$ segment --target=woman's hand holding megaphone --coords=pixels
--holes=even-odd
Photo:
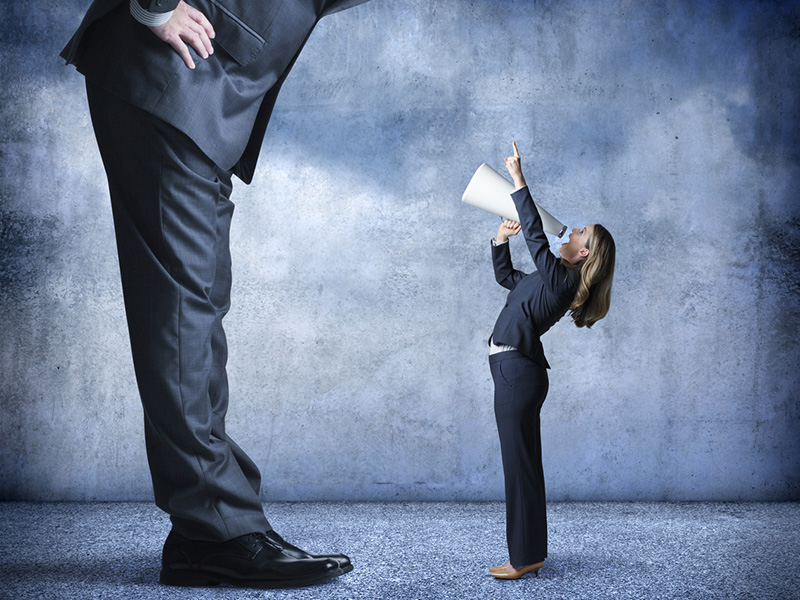
[[[516,190],[526,186],[526,182],[522,173],[520,155],[517,147],[515,141],[513,141],[514,156],[505,158],[505,165],[514,182]]]
[[[517,235],[521,230],[521,225],[517,222],[507,219],[502,222],[495,238],[496,243],[503,243],[507,241],[510,236]]]

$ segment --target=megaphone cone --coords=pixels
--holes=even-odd
[[[462,202],[495,214],[503,218],[519,222],[519,216],[510,194],[515,190],[513,184],[484,162],[475,172],[462,196]],[[566,226],[556,219],[542,207],[534,203],[542,221],[544,231],[560,238],[566,231]]]

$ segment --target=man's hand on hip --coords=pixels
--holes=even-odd
[[[214,29],[204,14],[181,0],[172,15],[166,23],[159,26],[149,27],[157,37],[170,45],[181,58],[188,68],[194,69],[195,65],[188,48],[190,46],[204,59],[214,52],[211,42],[215,35]]]

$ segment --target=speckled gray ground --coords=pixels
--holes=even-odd
[[[549,509],[550,555],[538,578],[527,577],[517,582],[496,581],[487,574],[486,566],[504,562],[503,503],[274,503],[264,507],[278,532],[313,551],[347,551],[356,567],[353,572],[329,583],[299,590],[250,590],[226,587],[186,590],[157,585],[161,542],[169,529],[167,519],[150,503],[1,503],[0,520],[4,540],[0,553],[0,598],[17,600],[33,598],[62,599],[256,598],[313,599],[465,599],[494,598],[601,599],[605,598],[800,599],[800,577],[796,562],[800,554],[800,503],[552,503]]]

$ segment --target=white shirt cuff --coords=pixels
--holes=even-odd
[[[508,243],[508,239],[503,242],[497,242],[496,238],[492,238],[492,240],[491,241],[493,246],[497,246],[502,245]]]
[[[130,11],[132,16],[140,23],[149,27],[155,27],[165,24],[171,17],[174,11],[170,11],[165,13],[153,13],[141,7],[137,1],[138,0],[130,0]]]

